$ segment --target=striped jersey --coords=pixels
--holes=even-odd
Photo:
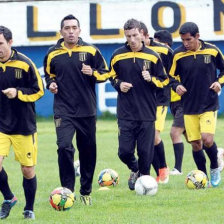
[[[10,58],[4,63],[0,61],[0,90],[2,90],[9,88],[17,88],[17,96],[13,99],[9,99],[0,91],[0,131],[6,134],[12,134],[29,135],[35,133],[36,131],[35,101],[44,95],[43,85],[42,80],[36,67],[32,61],[24,55],[18,52],[14,49],[12,49],[12,53]]]
[[[83,63],[87,65],[90,65],[92,69],[100,73],[107,71],[107,66],[105,61],[99,50],[96,47],[85,42],[79,37],[78,43],[71,49],[66,48],[64,45],[64,40],[62,39],[59,40],[56,45],[49,49],[48,53],[45,57],[44,62],[45,77],[47,84],[47,89],[52,82],[56,82],[58,87],[58,93],[54,95],[54,114],[58,116],[64,115],[74,117],[87,117],[96,115],[96,95],[95,90],[96,78],[93,76],[84,75],[81,71]]]
[[[132,120],[141,121],[154,121],[156,118],[156,88],[162,88],[167,85],[169,81],[164,68],[161,60],[158,54],[145,46],[143,43],[143,49],[137,52],[133,52],[127,43],[124,46],[118,49],[113,53],[110,64],[110,73],[103,75],[101,75],[96,72],[94,72],[95,77],[99,80],[104,80],[111,77],[112,84],[118,92],[117,105],[117,117],[120,119]],[[120,82],[127,82],[132,84],[133,86],[127,93],[121,92],[120,87]],[[143,66],[148,70],[152,78],[150,82],[145,81],[142,76]]]
[[[181,96],[183,106],[184,114],[199,114],[203,113],[207,111],[216,111],[219,107],[218,98],[218,94],[210,88],[211,84],[217,81],[223,86],[224,84],[224,60],[223,56],[221,52],[216,46],[206,42],[200,40],[201,46],[197,51],[189,51],[185,49],[183,45],[182,45],[175,50],[174,53],[172,66],[170,70],[170,75],[175,79],[172,79],[172,88],[175,90],[177,86],[181,83],[187,90],[187,92]]]

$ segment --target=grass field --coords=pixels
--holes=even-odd
[[[189,190],[185,187],[184,182],[185,177],[188,172],[196,168],[193,161],[190,146],[185,142],[185,151],[183,165],[184,176],[171,176],[168,184],[164,185],[159,185],[159,189],[157,195],[153,197],[147,196],[137,196],[135,192],[128,190],[127,181],[130,172],[120,160],[117,155],[117,125],[115,120],[99,120],[97,123],[97,137],[98,149],[97,164],[94,179],[92,196],[93,202],[93,206],[83,206],[78,199],[71,210],[64,212],[59,212],[52,209],[48,201],[49,194],[52,190],[60,185],[59,183],[56,146],[56,140],[54,126],[52,120],[41,120],[38,122],[39,144],[38,164],[36,170],[38,181],[38,189],[36,197],[35,209],[36,219],[33,223],[60,224],[74,223],[75,224],[96,224],[105,223],[128,224],[203,224],[219,224],[224,223],[224,181],[218,188],[214,188],[199,190]],[[9,176],[9,182],[14,193],[18,198],[18,203],[12,210],[9,217],[3,223],[26,223],[23,218],[22,213],[24,205],[24,198],[22,184],[22,177],[19,164],[15,162],[13,152],[4,162],[4,166]],[[111,168],[115,170],[119,173],[120,179],[119,185],[108,191],[98,191],[99,187],[97,181],[98,173],[105,168]],[[166,148],[167,163],[172,169],[174,164],[174,158],[171,140],[170,141],[169,132],[171,125],[171,120],[167,119],[165,131],[161,134]],[[224,119],[219,119],[217,127],[216,142],[219,147],[224,147]],[[76,193],[79,197],[79,178],[76,178]],[[78,153],[76,152],[75,158],[78,159]],[[155,176],[154,170],[151,175]],[[2,194],[0,200],[2,202]],[[222,176],[224,179],[224,172]]]

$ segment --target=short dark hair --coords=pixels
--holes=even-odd
[[[155,38],[159,40],[159,42],[166,43],[171,47],[173,43],[173,41],[171,33],[167,30],[159,30],[154,33],[154,38]]]
[[[79,27],[80,27],[80,23],[78,19],[74,16],[71,14],[66,16],[62,19],[61,24],[61,30],[64,26],[64,21],[67,20],[77,20],[78,26]]]
[[[143,22],[140,21],[141,29],[143,30],[143,34],[145,37],[148,33],[148,30],[146,26]]]
[[[10,42],[8,41],[12,40],[12,34],[11,30],[4,26],[0,26],[0,34],[4,34],[3,35],[7,42]]]
[[[129,30],[137,28],[140,32],[141,29],[141,26],[139,21],[135,19],[129,19],[124,25],[124,30]]]
[[[197,25],[195,23],[191,22],[187,22],[183,24],[182,24],[181,28],[180,26],[179,34],[183,34],[190,33],[191,35],[191,36],[195,37],[198,32],[199,34],[199,29]]]

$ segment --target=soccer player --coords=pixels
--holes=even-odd
[[[167,113],[168,106],[170,101],[170,88],[171,87],[167,86],[166,87],[161,89],[157,89],[156,94],[156,101],[157,107],[156,111],[155,134],[155,139],[154,146],[155,144],[154,157],[152,164],[156,172],[157,176],[156,180],[160,183],[166,184],[169,180],[169,170],[167,166],[165,155],[164,145],[162,140],[160,134],[164,129],[165,124],[165,120]],[[148,47],[153,50],[159,54],[163,63],[163,65],[167,73],[168,73],[171,66],[172,60],[172,49],[164,44],[154,41],[154,39],[149,36],[148,30],[146,26],[143,22],[140,22],[142,31],[143,33],[143,40]]]
[[[90,194],[92,189],[92,183],[96,162],[96,95],[95,90],[96,78],[83,75],[82,70],[88,73],[93,73],[93,69],[102,72],[107,66],[104,59],[99,51],[96,47],[85,42],[79,37],[81,30],[79,20],[71,14],[62,19],[60,32],[63,38],[59,39],[56,45],[49,49],[44,61],[45,79],[46,77],[47,87],[54,95],[54,118],[56,130],[58,150],[58,160],[60,180],[62,186],[67,188],[74,192],[75,181],[74,158],[74,154],[75,150],[72,141],[76,132],[76,142],[79,152],[80,170],[81,176],[80,181],[81,185],[80,190],[80,198],[82,203],[86,205],[91,205],[91,198]]]
[[[124,25],[124,31],[127,42],[113,53],[111,60],[110,71],[109,75],[101,75],[94,71],[93,75],[99,80],[104,80],[105,77],[112,77],[111,82],[118,93],[117,106],[117,111],[119,134],[118,138],[119,144],[118,155],[122,162],[126,164],[131,171],[130,177],[128,183],[130,190],[134,190],[135,182],[140,175],[148,175],[150,171],[150,166],[153,159],[155,131],[154,123],[156,118],[156,89],[167,85],[169,81],[164,69],[159,55],[150,49],[146,47],[142,41],[142,32],[140,22],[134,19],[129,19]],[[135,147],[137,145],[138,160],[135,156]]]
[[[206,167],[206,161],[203,149],[205,150],[210,160],[210,167],[211,183],[213,187],[218,186],[221,180],[220,171],[218,167],[217,156],[217,147],[214,141],[214,137],[216,125],[217,111],[219,106],[218,101],[218,93],[224,84],[224,61],[222,53],[215,45],[205,42],[199,38],[200,36],[198,26],[192,22],[185,22],[180,28],[179,33],[183,44],[174,51],[173,63],[170,72],[171,77],[173,77],[172,83],[172,87],[182,98],[184,115],[184,119],[187,136],[193,148],[193,157],[198,169],[207,174]],[[219,70],[219,75],[217,75],[217,70]]]
[[[169,175],[182,175],[182,165],[184,150],[184,145],[182,139],[182,135],[183,133],[187,141],[187,138],[184,124],[183,107],[181,103],[181,97],[175,92],[171,89],[170,108],[172,114],[174,119],[173,122],[170,133],[171,138],[173,145],[175,159],[175,163],[174,168],[170,171]],[[173,43],[172,36],[167,30],[159,30],[154,33],[154,39],[171,47]]]
[[[155,32],[154,35],[154,40],[159,42],[162,43],[163,43],[171,48],[173,44],[173,41],[171,33],[167,30],[159,30]]]
[[[16,203],[17,199],[10,189],[8,182],[8,176],[3,166],[3,159],[9,155],[10,147],[13,147],[16,160],[20,163],[23,176],[23,186],[26,203],[23,214],[25,219],[35,219],[34,210],[34,203],[37,185],[37,180],[34,167],[35,167],[37,160],[37,134],[35,112],[35,106],[34,102],[38,100],[44,94],[42,81],[37,69],[33,62],[29,58],[15,50],[12,46],[13,41],[12,36],[12,32],[6,27],[0,25],[0,109],[0,190],[4,198],[1,208],[0,214],[0,218],[4,219],[8,217],[11,209]]]

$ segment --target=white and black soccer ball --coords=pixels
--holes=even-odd
[[[78,160],[74,161],[75,177],[76,176],[80,176],[80,162],[81,161]]]
[[[152,196],[156,194],[158,190],[158,185],[155,179],[151,176],[147,175],[142,175],[144,176],[140,176],[137,180],[135,184],[135,188],[136,194],[141,195],[148,195]]]

